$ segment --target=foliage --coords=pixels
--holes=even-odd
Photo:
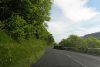
[[[12,39],[3,32],[0,30],[0,43],[3,43],[1,44],[5,43],[12,42]]]
[[[75,35],[70,35],[67,39],[63,39],[59,44],[59,45],[64,46],[71,49],[72,50],[82,52],[89,52],[89,53],[93,51],[91,49],[95,48],[100,48],[100,41],[93,37],[83,38],[80,37]],[[96,51],[98,50],[94,51],[94,52],[98,52]],[[90,49],[89,49],[89,48],[90,48]]]
[[[13,13],[17,13],[19,15],[23,16],[25,20],[29,21],[35,20],[33,21],[38,21],[42,22],[46,20],[48,20],[49,16],[49,11],[51,7],[51,0],[46,1],[48,0],[1,0],[0,2],[1,6],[0,11],[1,15],[0,16],[0,20],[4,20],[10,17]],[[30,23],[32,22],[28,22]]]
[[[65,46],[69,48],[69,47],[74,50],[80,50],[78,49],[85,50],[84,48],[86,48],[86,47],[85,43],[83,39],[75,35],[70,35],[67,39],[63,39],[59,44],[63,46]]]
[[[54,40],[52,35],[46,30],[44,23],[45,21],[49,21],[50,20],[49,13],[50,15],[51,3],[52,5],[51,0],[0,0],[0,67],[29,67],[31,63],[35,61],[40,55],[47,46],[51,46],[52,43],[53,45]],[[4,32],[1,32],[2,31]]]
[[[24,28],[26,24],[27,25],[28,24],[24,21],[26,20],[23,20],[20,16],[16,15],[17,16],[12,16],[12,17],[5,21],[3,21],[4,26],[3,26],[2,30],[6,32],[8,34],[14,39],[17,40],[21,40],[25,38]]]
[[[44,50],[45,46],[46,48],[46,43],[44,41],[40,40],[36,40],[30,39],[31,40],[26,40],[20,43],[20,44],[15,42],[8,36],[4,33],[2,32],[0,32],[0,67],[30,67],[31,63],[32,63],[36,62],[37,58],[38,60],[39,58],[42,54]]]
[[[86,45],[87,43],[88,48],[99,48],[100,46],[100,41],[93,37],[89,37],[85,39]]]
[[[53,48],[56,49],[61,49],[63,47],[59,45],[60,44],[54,43],[53,44]]]
[[[51,0],[1,0],[0,3],[1,4],[0,9],[0,22],[1,20],[0,24],[3,24],[0,26],[1,30],[2,30],[12,37],[15,40],[20,41],[22,40],[31,38],[36,39],[42,39],[48,41],[47,43],[48,43],[50,39],[50,43],[51,41],[55,41],[53,39],[53,37],[46,29],[44,25],[45,20],[46,21],[49,21],[50,17],[49,16],[49,12],[51,8]]]

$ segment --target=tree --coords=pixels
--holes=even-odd
[[[26,26],[24,25],[27,25],[26,21],[19,16],[17,15],[15,15],[13,16],[7,20],[5,21],[3,21],[4,27],[2,28],[3,30],[4,31],[9,35],[15,40],[20,40],[25,39],[25,32],[23,31],[25,31],[24,27]]]
[[[75,35],[71,35],[66,39],[68,40],[65,40],[67,44],[66,43],[66,47],[68,43],[69,45],[69,47],[80,47],[80,45],[82,45],[81,41],[82,43],[82,39],[79,37]]]
[[[40,39],[50,42],[48,41],[53,41],[53,37],[51,35],[46,29],[44,25],[45,20],[46,21],[49,21],[50,17],[49,16],[52,2],[50,1],[52,0],[1,0],[0,3],[1,7],[0,5],[0,22],[1,20],[0,24],[2,24],[2,26],[0,26],[0,28],[14,39],[17,40],[15,39],[19,40],[33,38]]]
[[[91,37],[89,37],[85,39],[86,45],[87,43],[88,48],[99,48],[100,47],[100,43],[99,40],[95,39],[97,38]]]
[[[70,35],[67,39],[63,39],[59,44],[63,46],[65,46],[74,50],[82,51],[86,51],[87,47],[84,40],[82,40],[84,39],[76,35]]]
[[[23,16],[24,19],[30,22],[27,23],[32,23],[32,21],[40,21],[37,23],[42,22],[43,23],[45,21],[49,20],[49,11],[51,7],[51,0],[3,0],[1,1],[0,2],[1,6],[0,7],[0,14],[1,12],[0,16],[0,20],[4,20],[8,18],[14,13],[19,14],[17,15]]]

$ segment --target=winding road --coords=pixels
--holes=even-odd
[[[47,49],[45,53],[36,64],[35,64],[30,67],[100,67],[100,57],[96,56],[89,55],[80,53],[67,51],[63,50],[49,49]]]

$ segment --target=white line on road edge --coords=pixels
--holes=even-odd
[[[69,57],[71,59],[77,63],[78,63],[84,67],[88,67],[77,60],[72,58],[72,56],[64,54],[65,55]]]

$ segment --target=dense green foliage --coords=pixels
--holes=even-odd
[[[30,21],[29,23],[32,23],[33,19],[35,23],[35,21],[40,21],[40,23],[44,21],[49,19],[49,11],[51,7],[51,1],[50,0],[46,1],[48,0],[0,0],[0,5],[1,3],[0,10],[1,15],[0,16],[0,20],[4,20],[10,17],[11,15],[16,13],[17,14],[23,17],[25,20]]]
[[[97,39],[93,37],[84,38],[74,35],[70,35],[67,39],[63,39],[59,44],[61,46],[63,46],[71,49],[72,50],[82,52],[87,52],[90,51],[88,52],[92,51],[89,49],[93,49],[97,50],[95,49],[100,48],[100,40]]]
[[[100,40],[95,39],[97,38],[91,37],[89,37],[85,39],[86,45],[88,45],[88,48],[100,48]]]
[[[32,38],[47,40],[52,40],[48,42],[52,42],[53,41],[53,37],[52,36],[45,28],[44,24],[43,24],[44,22],[49,20],[50,19],[49,15],[49,11],[51,7],[51,0],[46,1],[48,0],[3,0],[1,1],[0,2],[1,6],[0,7],[0,22],[1,20],[0,24],[1,24],[0,26],[1,30],[2,30],[12,37],[14,39],[19,41],[22,40]]]
[[[87,46],[84,40],[84,39],[81,38],[81,37],[74,35],[70,35],[67,39],[63,39],[59,44],[69,48],[73,50],[78,51],[80,50],[81,52],[82,50],[85,51],[87,47]]]
[[[39,57],[43,54],[44,50],[44,49],[46,46],[46,45],[45,41],[39,40],[35,40],[37,39],[33,40],[34,39],[24,41],[25,42],[21,42],[20,44],[15,42],[8,36],[4,33],[2,32],[0,32],[0,67],[30,67],[31,64],[35,62],[36,62],[37,59],[39,59]]]
[[[46,30],[44,23],[46,21],[50,21],[49,12],[51,8],[51,0],[0,0],[0,67],[28,67],[31,63],[37,59],[37,58],[43,51],[46,46],[51,46],[52,43],[53,45],[54,40],[52,35]]]

